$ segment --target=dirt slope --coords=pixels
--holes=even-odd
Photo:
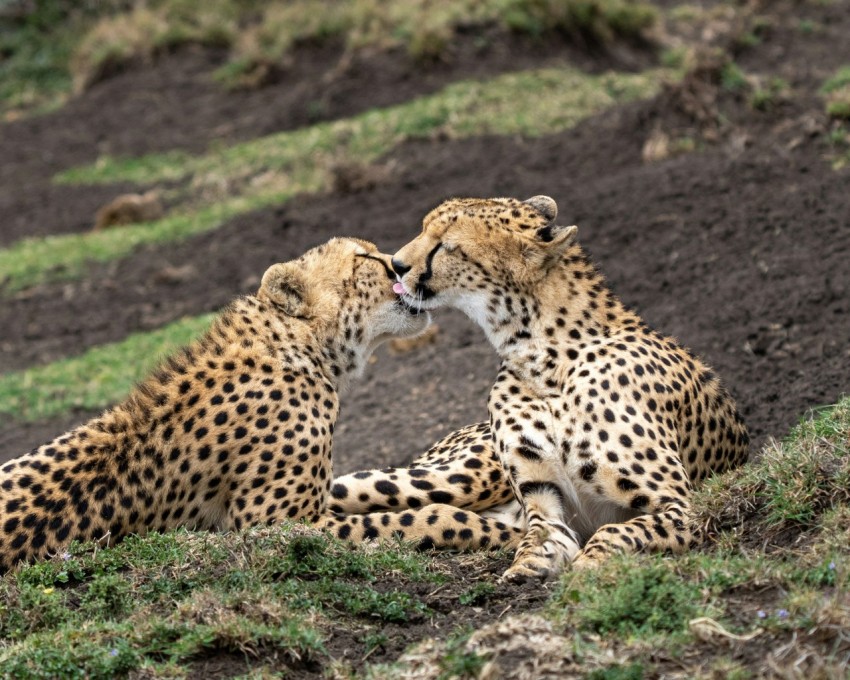
[[[727,127],[701,151],[653,163],[641,160],[643,144],[655,128],[688,124],[675,109],[675,93],[599,115],[571,131],[541,139],[496,138],[411,142],[392,154],[400,169],[385,183],[365,192],[300,197],[286,205],[237,218],[221,229],[174,246],[144,249],[119,263],[94,267],[85,281],[36,288],[6,300],[0,308],[2,370],[11,370],[77,353],[91,345],[120,339],[134,330],[153,328],[183,315],[215,309],[237,293],[254,290],[265,267],[337,234],[362,235],[390,252],[415,234],[424,213],[444,198],[455,195],[552,195],[559,203],[562,220],[579,224],[581,241],[592,252],[619,296],[642,312],[649,323],[683,341],[715,366],[739,401],[758,446],[769,436],[780,436],[808,409],[832,402],[850,385],[850,317],[846,302],[850,287],[847,172],[830,169],[822,103],[815,97],[816,78],[850,60],[850,48],[839,42],[825,55],[822,35],[788,34],[791,16],[781,18],[759,46],[737,57],[749,70],[771,69],[779,63],[795,90],[790,99],[763,113],[747,105],[746,96],[719,95]],[[457,313],[438,313],[438,343],[399,357],[385,350],[345,401],[336,444],[339,471],[403,461],[449,430],[485,416],[485,397],[498,363],[480,331]],[[80,414],[55,422],[26,425],[7,423],[0,431],[0,457],[16,455],[90,414]],[[850,29],[848,17],[832,8],[807,8],[834,33]],[[296,123],[292,120],[243,122],[232,134],[241,137]],[[144,148],[202,147],[208,137],[185,139],[174,133]],[[153,135],[147,116],[141,115],[137,125]],[[18,158],[3,164],[4,175],[12,173]],[[128,126],[126,107],[114,113]],[[365,104],[347,100],[354,111]],[[143,150],[129,143],[124,152]],[[85,197],[87,189],[67,189]]]

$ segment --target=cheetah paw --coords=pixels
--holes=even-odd
[[[579,551],[579,546],[572,538],[556,530],[549,530],[538,527],[529,531],[517,551],[513,564],[502,576],[502,580],[515,583],[520,583],[535,579],[543,581],[556,576],[562,572]]]

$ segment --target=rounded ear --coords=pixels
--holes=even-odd
[[[306,317],[308,308],[307,299],[307,281],[301,269],[293,262],[273,264],[264,274],[259,291],[258,296],[267,298],[282,310],[287,315],[299,317]]]
[[[556,218],[558,213],[558,208],[555,200],[548,196],[544,195],[538,195],[522,201],[526,204],[529,205],[536,210],[550,222]]]
[[[537,231],[537,241],[530,248],[528,257],[540,270],[547,271],[554,265],[561,261],[562,254],[574,243],[578,230],[577,226],[563,226],[551,224]]]

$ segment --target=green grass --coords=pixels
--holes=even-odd
[[[183,180],[188,183],[185,200],[191,205],[156,222],[113,228],[106,231],[23,240],[0,252],[0,269],[3,273],[2,289],[11,292],[44,282],[73,279],[84,275],[89,262],[102,262],[126,256],[139,246],[173,241],[216,228],[237,214],[284,201],[296,193],[320,191],[331,186],[330,166],[341,159],[370,163],[405,140],[440,133],[460,137],[484,134],[520,134],[536,136],[567,129],[584,118],[617,103],[649,96],[656,91],[667,71],[652,71],[641,74],[608,74],[592,76],[570,69],[546,69],[505,75],[488,81],[467,81],[454,84],[435,94],[393,107],[371,111],[354,118],[281,133],[195,156],[174,152],[127,159],[102,158],[93,165],[65,171],[55,179],[65,183],[109,183],[123,181],[146,184]]]
[[[826,80],[819,91],[826,97],[826,111],[829,116],[833,118],[845,121],[850,121],[850,66],[843,66],[835,74]]]
[[[193,659],[219,651],[301,661],[326,660],[326,628],[348,629],[406,620],[426,613],[428,608],[402,588],[412,583],[442,583],[444,578],[427,557],[400,545],[383,548],[355,548],[318,535],[303,527],[290,525],[226,535],[196,534],[184,531],[131,538],[108,550],[77,544],[61,558],[26,567],[0,580],[0,671],[2,677],[27,678],[77,677],[108,678],[144,668],[157,673],[180,673]],[[397,585],[376,590],[372,584],[389,581]]]
[[[722,533],[745,522],[765,540],[792,528],[807,530],[816,528],[824,510],[837,504],[846,504],[850,498],[850,398],[844,398],[836,405],[822,410],[814,419],[801,422],[783,442],[767,446],[761,453],[759,460],[721,477],[710,479],[694,499],[698,525],[704,523],[712,534]]]
[[[489,80],[457,82],[432,95],[415,99],[397,106],[370,111],[350,119],[320,124],[304,129],[279,133],[193,157],[172,153],[126,159],[102,158],[93,165],[67,170],[56,177],[57,182],[88,184],[126,181],[142,184],[180,180],[191,176],[195,185],[218,183],[224,178],[231,182],[269,171],[284,171],[296,167],[319,166],[338,156],[347,156],[363,162],[373,160],[406,139],[442,134],[455,137],[489,134],[539,136],[567,129],[587,117],[615,104],[652,96],[670,71],[654,70],[639,74],[608,73],[601,75],[589,75],[570,68],[550,68],[502,75]]]
[[[214,204],[172,214],[154,222],[131,225],[95,232],[24,239],[0,251],[0,291],[10,293],[45,282],[72,280],[85,275],[91,262],[104,262],[124,257],[141,246],[175,241],[216,228],[232,217],[270,204],[282,202],[291,196],[291,192],[284,190],[271,190],[245,197],[233,197]]]
[[[821,88],[821,92],[825,94],[829,94],[840,90],[846,87],[850,86],[850,66],[843,66],[836,73],[825,81]]]
[[[640,40],[657,20],[658,12],[648,3],[635,0],[361,0],[342,3],[332,0],[293,0],[285,3],[268,0],[208,0],[202,4],[189,0],[150,0],[144,3],[128,3],[117,0],[70,2],[66,0],[37,0],[32,9],[14,18],[0,19],[0,111],[11,109],[32,110],[60,104],[72,89],[80,91],[126,67],[128,63],[142,61],[189,43],[228,49],[230,58],[217,75],[227,85],[251,85],[262,81],[262,71],[270,66],[284,67],[294,45],[337,39],[350,51],[405,47],[415,60],[441,59],[452,42],[467,37],[481,41],[480,35],[469,36],[469,27],[490,27],[537,36],[557,31],[590,44],[606,44],[619,39]]]
[[[574,610],[578,627],[598,634],[641,637],[684,632],[689,621],[699,613],[704,614],[704,594],[699,586],[682,579],[663,563],[642,564],[636,569],[633,564],[626,565],[613,562],[609,567],[586,574],[571,574],[562,584],[562,592],[554,598],[552,605],[560,611]]]
[[[458,26],[491,27],[537,36],[557,31],[593,44],[606,44],[618,39],[638,40],[657,20],[657,12],[650,4],[633,0],[358,0],[342,3],[331,0],[292,0],[286,3],[257,0],[211,0],[200,5],[184,0],[158,0],[100,20],[76,46],[71,64],[78,89],[98,81],[120,65],[183,44],[194,43],[230,48],[230,60],[217,72],[220,79],[230,85],[251,85],[262,81],[262,71],[270,66],[283,67],[296,44],[337,39],[347,50],[405,48],[413,58],[423,60],[440,59],[452,41],[464,38],[455,34]]]
[[[769,111],[778,105],[783,99],[787,98],[790,92],[790,86],[784,79],[777,77],[773,77],[764,82],[759,82],[753,90],[748,101],[754,109],[761,111]]]
[[[0,375],[0,413],[20,421],[38,420],[57,416],[74,409],[94,410],[106,407],[124,398],[134,384],[141,379],[165,356],[204,332],[212,319],[212,314],[178,321],[153,332],[134,334],[117,343],[94,347],[79,356],[16,372]]]
[[[70,88],[71,82],[68,63],[76,46],[100,15],[110,12],[116,3],[111,1],[97,2],[90,0],[74,3],[63,0],[41,0],[33,3],[31,10],[19,16],[0,19],[0,113],[13,109],[43,109],[59,105]]]

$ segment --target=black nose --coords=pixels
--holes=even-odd
[[[403,276],[412,269],[411,267],[404,264],[399,260],[395,258],[392,258],[391,262],[393,270],[395,271],[398,276]]]

